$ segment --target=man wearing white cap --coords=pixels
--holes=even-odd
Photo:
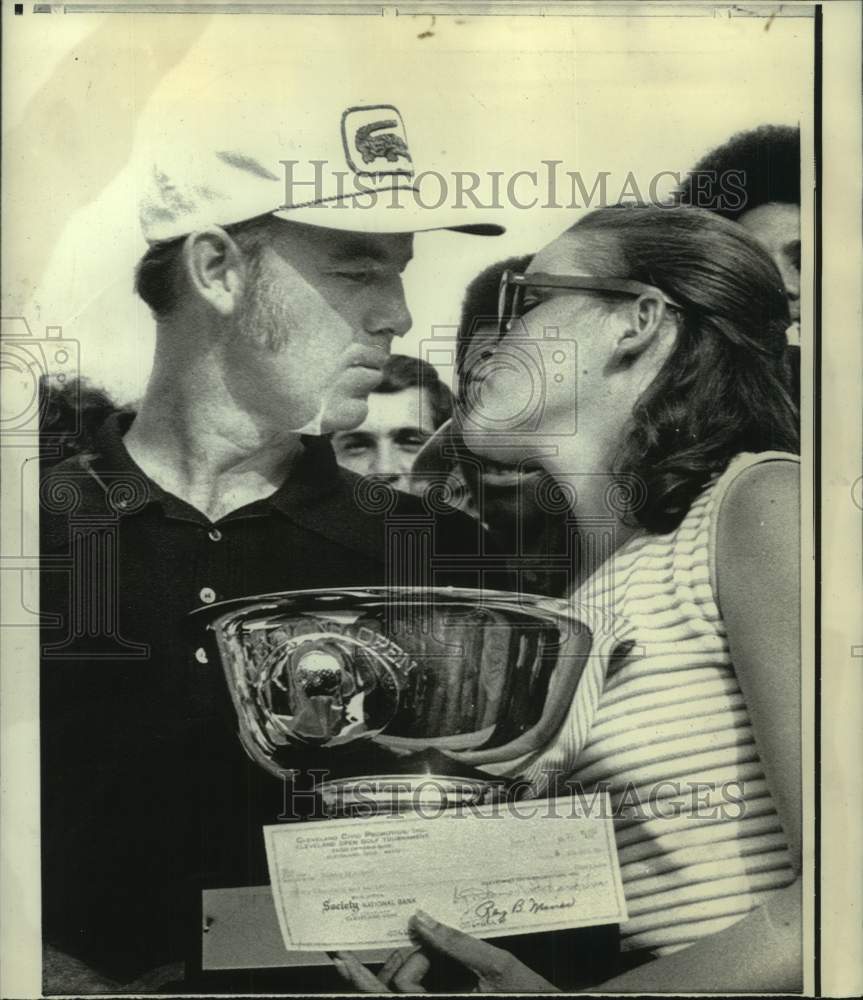
[[[347,107],[337,121],[314,125],[255,155],[232,147],[191,155],[184,147],[150,169],[141,209],[142,227],[151,247],[139,267],[136,286],[159,320],[156,360],[147,393],[125,445],[146,472],[161,472],[168,486],[207,513],[220,513],[267,483],[277,486],[284,472],[285,437],[292,431],[331,431],[358,426],[366,416],[368,394],[379,384],[392,339],[407,332],[411,322],[399,277],[411,258],[414,231],[446,228],[482,234],[498,234],[501,227],[465,221],[462,211],[423,209],[414,182],[414,167],[400,113],[393,105]],[[200,423],[204,447],[188,448],[186,437],[198,429],[177,426],[176,405],[166,408],[163,396],[175,397],[181,385],[196,404],[184,407],[184,423]],[[309,147],[316,139],[320,146],[314,158]]]
[[[385,549],[384,518],[355,502],[356,477],[338,468],[323,433],[362,424],[393,340],[411,327],[400,276],[412,257],[413,232],[447,227],[491,235],[501,230],[423,210],[413,197],[414,166],[401,115],[390,104],[369,104],[315,117],[321,147],[286,133],[282,153],[267,157],[240,145],[165,148],[149,171],[140,217],[150,247],[137,269],[136,288],[157,318],[156,359],[138,413],[114,414],[101,429],[94,451],[54,466],[43,483],[42,554],[43,662],[42,666],[43,924],[46,943],[95,970],[88,985],[106,989],[183,958],[200,888],[267,882],[261,827],[280,813],[282,788],[246,759],[235,733],[236,724],[219,667],[181,633],[186,614],[197,606],[249,594],[317,587],[393,583]],[[478,553],[478,528],[471,519],[457,513],[437,518],[434,546],[441,557]],[[392,500],[398,517],[429,519],[419,499],[400,494]],[[46,978],[46,991],[76,992],[53,951],[58,974]],[[480,577],[457,570],[445,582],[476,586]],[[313,187],[290,185],[303,169]]]

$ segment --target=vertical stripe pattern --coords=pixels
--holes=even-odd
[[[721,501],[736,476],[760,461],[798,461],[793,456],[772,452],[741,455],[696,499],[680,526],[668,535],[639,534],[628,541],[571,598],[612,612],[613,630],[604,632],[591,622],[597,642],[566,721],[552,744],[523,765],[522,773],[542,789],[545,769],[564,771],[588,793],[604,784],[610,791],[629,921],[621,927],[624,950],[649,949],[658,955],[669,954],[739,921],[772,891],[790,883],[795,877],[787,844],[760,761],[747,708],[730,657],[727,636],[714,593],[716,519]],[[612,656],[623,639],[633,644],[627,656]]]

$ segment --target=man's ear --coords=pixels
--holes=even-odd
[[[240,249],[231,237],[220,227],[214,226],[188,235],[183,247],[183,258],[189,282],[198,295],[221,315],[228,316],[234,312],[242,292],[245,278],[245,262]]]
[[[624,367],[633,363],[643,354],[658,343],[662,332],[666,311],[665,301],[659,293],[647,291],[625,306],[620,314],[623,322],[615,344],[612,360],[613,364]]]

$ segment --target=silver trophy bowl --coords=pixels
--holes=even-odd
[[[519,761],[545,747],[562,724],[591,649],[592,635],[583,615],[567,601],[503,592],[448,588],[369,587],[285,592],[224,602],[192,612],[193,623],[204,629],[209,650],[221,662],[236,712],[240,738],[249,755],[262,767],[281,778],[295,778],[301,772],[327,773],[320,794],[338,798],[342,812],[360,800],[374,809],[416,799],[418,787],[433,784],[448,800],[482,801],[497,778],[517,779]]]

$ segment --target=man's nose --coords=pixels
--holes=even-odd
[[[405,455],[402,451],[389,443],[385,443],[378,450],[370,472],[378,479],[385,481],[399,489],[405,489],[413,463],[412,456]]]
[[[376,335],[385,335],[391,338],[404,336],[412,327],[412,317],[406,302],[402,280],[399,276],[376,294],[367,312],[365,326],[366,332]]]

